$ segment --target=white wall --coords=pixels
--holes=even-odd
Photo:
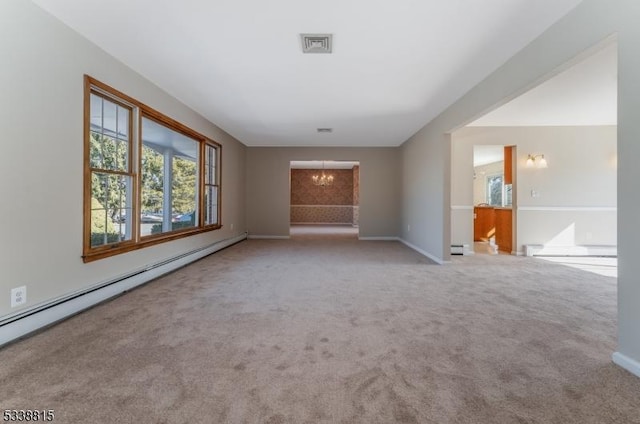
[[[399,232],[400,210],[400,148],[295,148],[273,147],[249,147],[247,151],[247,197],[248,227],[250,236],[272,236],[285,237],[289,236],[290,220],[290,191],[289,178],[290,160],[335,160],[360,161],[359,237],[397,237]]]
[[[592,126],[588,127],[467,127],[455,132],[452,138],[452,187],[457,187],[451,194],[452,205],[469,205],[474,195],[474,186],[478,179],[473,182],[473,170],[468,169],[468,156],[473,154],[474,145],[516,145],[517,159],[514,167],[517,195],[517,209],[516,248],[521,253],[525,244],[542,244],[551,246],[600,245],[616,246],[617,242],[616,208],[617,204],[617,142],[615,126]],[[474,237],[466,220],[473,220],[472,212],[467,209],[459,210],[453,209],[452,216],[452,243],[469,243]],[[545,154],[549,165],[546,169],[526,168],[527,154]],[[538,197],[530,196],[533,189]]]
[[[612,36],[617,36],[618,46],[618,246],[619,261],[618,298],[619,358],[626,358],[637,367],[636,373],[640,374],[640,336],[636,330],[640,318],[640,263],[636,258],[636,245],[640,237],[640,225],[636,222],[640,212],[640,193],[637,189],[640,173],[637,159],[640,155],[640,123],[637,112],[640,108],[640,35],[640,2],[633,0],[585,0],[577,7],[419,131],[403,145],[403,181],[402,236],[413,244],[439,258],[447,259],[451,231],[448,222],[451,186],[449,179],[450,153],[451,145],[447,144],[448,134],[512,99],[567,67],[604,40]]]
[[[2,131],[2,152],[0,156],[0,220],[2,227],[0,242],[0,318],[27,308],[125,274],[161,260],[202,247],[245,231],[244,189],[245,185],[245,146],[116,60],[29,1],[19,0],[3,0],[0,4],[0,53],[4,60],[0,70],[0,127]],[[83,179],[83,74],[88,74],[154,108],[222,144],[222,165],[223,229],[154,246],[86,264],[82,263]],[[18,308],[10,308],[10,288],[27,285],[28,303]]]

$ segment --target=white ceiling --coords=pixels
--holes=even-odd
[[[326,0],[320,3],[308,0],[184,0],[172,2],[149,0],[32,0],[114,56],[249,146],[398,146],[581,1],[577,0]],[[302,54],[299,33],[334,33],[332,54]],[[331,134],[316,134],[317,127],[334,128]]]
[[[485,115],[467,126],[522,126],[617,125],[617,44],[612,42],[585,59],[499,108]]]

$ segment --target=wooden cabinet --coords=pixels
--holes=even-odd
[[[512,209],[502,208],[497,208],[495,211],[495,227],[496,239],[495,241],[499,250],[510,254],[512,250]]]
[[[492,207],[488,207],[476,206],[474,209],[474,241],[487,241],[495,235],[495,209]]]
[[[511,253],[512,249],[512,209],[508,208],[496,208],[489,206],[476,206],[474,209],[474,241],[489,241],[490,237],[495,237],[495,242],[501,252]]]
[[[504,146],[504,184],[513,184],[513,167],[512,154],[513,146]]]

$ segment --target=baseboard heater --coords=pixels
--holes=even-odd
[[[459,256],[466,255],[471,255],[474,253],[470,249],[468,244],[452,244],[451,247],[451,255],[455,255]]]
[[[246,239],[247,232],[237,236],[214,243],[161,261],[82,290],[36,305],[31,308],[6,317],[0,321],[0,346],[1,346],[88,309],[99,303],[117,296],[123,293],[202,258]]]
[[[558,246],[550,246],[529,244],[524,246],[525,254],[527,256],[590,256],[613,257],[617,257],[617,246],[599,245]]]

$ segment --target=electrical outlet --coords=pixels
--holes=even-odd
[[[25,303],[26,303],[27,299],[27,290],[26,286],[22,286],[15,288],[11,289],[11,308],[16,307]]]
[[[232,222],[230,225],[230,230],[233,230],[234,229],[234,225]]]
[[[407,226],[407,232],[410,232],[411,228],[409,223]]]

